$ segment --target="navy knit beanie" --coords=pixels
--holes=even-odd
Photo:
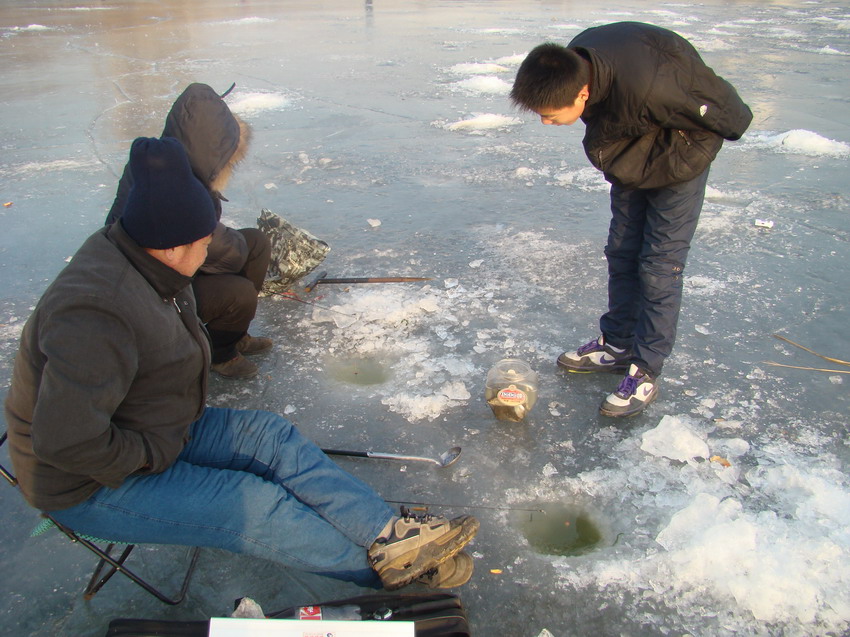
[[[214,204],[208,191],[192,172],[185,149],[179,141],[171,137],[155,138],[141,138],[134,140],[131,148],[129,161],[133,182],[121,220],[123,226],[128,235],[143,248],[166,249],[191,243],[211,234],[217,223]]]

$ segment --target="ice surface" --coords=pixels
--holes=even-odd
[[[283,412],[322,446],[431,456],[459,444],[464,453],[450,469],[373,460],[338,460],[394,502],[429,502],[441,514],[475,513],[482,529],[471,546],[477,572],[460,594],[478,636],[592,635],[841,635],[850,630],[850,439],[843,367],[771,337],[776,332],[837,360],[849,360],[848,307],[850,104],[847,99],[850,10],[835,0],[752,2],[574,4],[517,1],[257,3],[211,0],[85,3],[5,1],[0,8],[0,61],[3,71],[0,177],[0,240],[0,371],[4,396],[21,328],[40,294],[85,238],[104,221],[133,137],[159,134],[172,99],[191,81],[207,82],[222,92],[237,82],[227,101],[255,130],[253,146],[227,189],[223,219],[235,227],[251,226],[266,207],[333,246],[324,265],[330,276],[424,276],[433,280],[414,284],[321,285],[313,293],[262,298],[253,332],[274,337],[276,349],[258,359],[262,374],[248,383],[212,382],[210,404]],[[585,27],[617,20],[653,21],[693,39],[706,61],[740,90],[756,117],[741,141],[726,144],[711,170],[705,205],[688,264],[677,345],[661,376],[660,397],[642,416],[616,423],[596,415],[598,404],[619,379],[558,373],[557,355],[592,338],[605,305],[607,184],[583,155],[581,126],[550,128],[511,108],[506,93],[527,51],[544,40],[566,42]],[[93,559],[58,536],[27,537],[38,518],[11,489],[2,489],[4,590],[0,607],[0,633],[37,636],[102,634],[113,616],[188,619],[229,615],[237,598],[251,596],[267,611],[364,593],[362,589],[218,551],[204,550],[187,601],[167,608],[125,582],[113,580],[89,603],[80,599]],[[578,557],[542,556],[531,549],[516,521],[550,502],[582,507],[601,530],[600,549]],[[483,399],[486,370],[507,356],[523,358],[540,374],[539,405],[522,424],[496,421]],[[149,578],[175,589],[187,554],[179,547],[142,547],[133,560]],[[378,382],[357,381],[360,364],[376,371]],[[824,372],[770,366],[768,362],[835,370]],[[355,369],[348,381],[333,372]]]

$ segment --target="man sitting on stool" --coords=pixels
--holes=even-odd
[[[285,419],[269,412],[205,407],[211,347],[197,314],[190,278],[204,261],[218,219],[206,188],[193,175],[183,146],[174,138],[138,138],[132,145],[129,164],[133,180],[122,219],[91,236],[46,291],[23,329],[5,409],[10,455],[26,501],[76,532],[128,543],[155,543],[213,547],[265,558],[283,565],[354,582],[396,589],[418,580],[437,588],[465,584],[472,572],[472,559],[461,550],[479,528],[473,517],[396,516],[372,488],[341,469]]]

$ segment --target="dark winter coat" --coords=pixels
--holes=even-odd
[[[581,118],[587,127],[583,143],[590,162],[605,174],[606,179],[628,188],[655,188],[690,180],[701,174],[716,156],[725,139],[735,140],[741,137],[752,120],[752,113],[731,84],[716,75],[702,60],[695,48],[684,38],[666,29],[636,22],[622,22],[587,29],[574,38],[568,45],[592,63],[590,95]]]
[[[10,456],[24,496],[31,505],[45,511],[68,508],[82,502],[102,486],[117,487],[130,475],[140,471],[161,472],[172,464],[184,446],[189,425],[204,412],[210,354],[207,338],[196,314],[190,279],[165,265],[137,246],[118,222],[91,235],[44,294],[24,327],[5,406]]]
[[[176,138],[183,144],[187,152],[194,174],[208,189],[215,205],[217,217],[220,221],[222,211],[221,202],[225,198],[211,187],[214,179],[227,167],[239,145],[240,129],[238,122],[224,101],[212,88],[205,84],[194,83],[188,86],[174,103],[167,117],[162,135]],[[248,257],[248,248],[244,236],[236,230],[227,227],[219,221],[209,247],[208,256],[200,271],[207,274],[237,273],[242,270]],[[106,220],[107,225],[121,217],[133,180],[127,163],[121,177],[115,199]]]

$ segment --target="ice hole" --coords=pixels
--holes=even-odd
[[[548,503],[536,506],[540,511],[525,510],[517,515],[517,524],[530,545],[536,552],[548,555],[571,556],[583,555],[592,551],[600,544],[603,536],[597,524],[583,507],[562,503]]]
[[[329,376],[337,381],[360,385],[375,385],[385,383],[391,376],[389,369],[385,364],[374,358],[361,357],[349,358],[330,357],[326,362],[326,367]]]

